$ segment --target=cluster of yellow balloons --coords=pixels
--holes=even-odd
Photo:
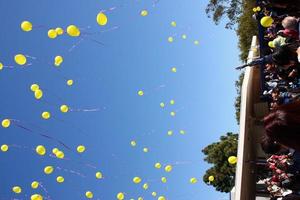
[[[52,152],[57,158],[62,159],[65,157],[64,152],[59,150],[58,148],[54,148],[53,147]]]
[[[253,12],[260,12],[261,11],[261,7],[258,6],[253,8]]]
[[[34,83],[35,84],[32,84],[30,88],[33,93],[34,93],[34,97],[38,100],[42,98],[43,96],[43,92],[38,84]],[[50,119],[50,116],[49,117]]]
[[[60,36],[64,34],[64,30],[60,27],[56,27],[58,28],[52,29],[52,28],[48,30],[48,36],[50,39],[54,39],[58,36]]]

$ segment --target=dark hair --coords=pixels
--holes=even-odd
[[[261,146],[262,150],[267,154],[274,154],[278,153],[281,148],[281,145],[276,142],[269,137],[270,136],[265,135],[262,137]]]
[[[275,51],[272,55],[272,58],[275,64],[280,65],[286,65],[290,63],[292,61],[296,61],[297,59],[297,53],[291,49],[288,45],[284,45],[275,49]]]
[[[280,106],[266,116],[265,115],[264,121],[265,133],[269,138],[270,136],[271,140],[276,141],[284,145],[297,150],[300,151],[300,101],[295,101],[295,102],[288,104]]]
[[[300,200],[300,196],[299,195],[291,194],[289,195],[288,195],[282,198],[282,200]]]

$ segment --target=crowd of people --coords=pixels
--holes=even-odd
[[[261,67],[262,77],[262,98],[269,103],[270,113],[264,117],[264,122],[265,132],[261,144],[262,148],[269,157],[266,162],[266,166],[269,172],[268,177],[264,181],[267,186],[267,190],[270,194],[271,200],[300,200],[300,44],[299,40],[300,0],[263,0],[257,2],[257,7],[252,10],[256,13],[253,16],[259,23],[261,33],[260,42],[260,57],[249,64]]]

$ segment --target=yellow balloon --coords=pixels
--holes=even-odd
[[[253,12],[257,12],[257,9],[255,8],[253,8]]]
[[[149,149],[147,148],[143,148],[143,152],[148,153],[149,151]]]
[[[39,182],[35,181],[34,180],[31,184],[31,188],[33,189],[37,189],[39,185]]]
[[[175,100],[170,100],[170,104],[173,105],[175,104]]]
[[[136,142],[137,141],[131,141],[131,146],[134,147],[137,145]]]
[[[89,199],[93,198],[93,193],[91,191],[87,191],[85,194],[85,196]]]
[[[194,43],[195,45],[199,45],[199,41],[197,40],[195,40]]]
[[[69,111],[69,107],[66,105],[61,105],[61,106],[60,108],[61,112],[65,113]]]
[[[103,178],[103,176],[101,172],[96,172],[95,176],[96,176],[97,179],[99,179]]]
[[[14,59],[17,64],[20,65],[25,65],[27,61],[26,55],[25,57],[23,54],[18,54],[16,55],[15,55]]]
[[[268,44],[269,47],[271,48],[275,48],[274,42],[273,41],[269,41]]]
[[[35,195],[31,195],[31,200],[43,200],[43,199],[42,195],[38,194],[33,194]]]
[[[48,37],[51,39],[55,39],[57,37],[57,33],[54,29],[50,29],[49,31],[48,29]]]
[[[215,180],[214,176],[209,176],[208,178],[209,182],[213,182]]]
[[[144,93],[141,89],[139,92],[138,90],[138,95],[141,96],[145,95],[144,94]]]
[[[170,129],[167,133],[167,135],[171,136],[172,134],[173,136],[173,131],[171,130]]]
[[[160,105],[161,108],[164,108],[165,107],[165,103],[161,102]]]
[[[22,190],[20,186],[14,186],[12,189],[13,192],[17,194],[19,194],[23,191]]]
[[[183,34],[182,37],[182,39],[187,39],[187,35],[185,34]]]
[[[81,145],[80,144],[77,148],[77,152],[79,153],[83,153],[85,150],[85,146]]]
[[[177,68],[176,67],[172,67],[171,70],[172,72],[176,73],[177,72]]]
[[[143,180],[139,177],[135,177],[134,176],[133,181],[135,184],[138,184]]]
[[[32,30],[32,23],[28,21],[23,21],[21,24],[21,29],[26,32],[28,32]]]
[[[272,18],[273,17],[267,16],[263,16],[265,17],[261,18],[260,22],[262,26],[266,28],[271,26],[274,21]]]
[[[146,10],[142,10],[140,14],[140,15],[144,17],[148,15],[148,11]]]
[[[63,57],[61,56],[56,56],[54,60],[54,65],[58,67],[59,66],[61,65],[63,61]]]
[[[143,189],[146,190],[150,187],[149,186],[148,183],[144,183],[143,185]]]
[[[173,111],[169,113],[171,114],[170,115],[173,117],[177,114],[175,113],[177,112]]]
[[[198,180],[196,180],[198,179],[194,177],[190,179],[190,183],[193,184],[197,183]]]
[[[231,156],[228,158],[228,162],[232,165],[236,164],[237,162],[237,157],[235,156]]]
[[[174,40],[175,39],[171,36],[169,37],[168,38],[168,42],[172,43]]]
[[[171,24],[171,26],[176,27],[177,25],[175,21],[172,21]]]
[[[259,7],[256,7],[256,9],[258,12],[261,11],[261,7],[257,6]]]
[[[2,70],[4,66],[3,65],[0,61],[0,70]]]
[[[34,92],[39,89],[39,85],[37,84],[32,84],[30,88],[32,92]]]
[[[163,196],[158,197],[158,200],[165,200],[167,199]]]
[[[138,197],[138,200],[143,200],[143,198],[142,197]]]
[[[51,115],[49,112],[46,111],[42,113],[42,118],[47,120],[48,119],[52,116]]]
[[[59,150],[58,148],[53,148],[52,151],[52,153],[56,155]]]
[[[59,175],[56,179],[57,182],[59,183],[63,183],[64,181],[64,177],[60,176]]]
[[[78,27],[74,25],[69,25],[67,28],[67,32],[69,36],[73,37],[77,37],[80,36],[80,31]]]
[[[156,197],[157,193],[156,192],[152,192],[151,195],[154,197]]]
[[[68,86],[72,86],[73,84],[73,80],[69,79],[71,80],[67,80],[67,84]]]
[[[167,178],[166,177],[162,177],[161,180],[164,184],[165,183],[167,182]]]
[[[160,163],[155,163],[155,168],[160,169],[162,166]]]
[[[125,197],[124,193],[121,192],[117,194],[117,199],[119,200],[123,200]]]
[[[48,175],[51,174],[54,170],[55,169],[51,166],[46,166],[44,169],[44,173]]]
[[[167,172],[171,172],[173,168],[171,165],[167,165],[165,168],[166,173]]]
[[[40,155],[45,155],[46,154],[46,150],[44,146],[42,145],[38,145],[36,148],[36,153]]]
[[[3,128],[8,128],[10,126],[11,122],[9,119],[5,119],[1,121],[3,122],[1,123]]]
[[[61,151],[59,151],[55,154],[57,158],[62,159],[64,158],[64,153]]]
[[[107,24],[108,20],[107,16],[102,12],[100,12],[99,14],[98,12],[97,19],[96,17],[97,23],[101,26],[103,26]]]
[[[4,144],[2,145],[1,146],[1,151],[3,152],[7,152],[9,148],[8,145]]]
[[[186,132],[184,130],[180,130],[180,134],[184,135]]]
[[[64,31],[62,28],[58,27],[55,29],[55,32],[58,34],[56,35],[61,35],[65,32]]]
[[[40,99],[41,99],[43,95],[43,91],[41,89],[37,89],[34,93],[35,98],[39,100]]]

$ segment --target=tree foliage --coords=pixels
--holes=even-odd
[[[239,124],[240,114],[241,97],[241,90],[243,82],[244,76],[244,72],[242,72],[239,76],[238,80],[235,82],[235,86],[237,94],[237,97],[236,97],[234,105],[235,109],[235,116],[237,123],[238,124]]]
[[[214,24],[219,24],[221,20],[225,17],[226,17],[228,21],[226,23],[225,28],[233,29],[234,24],[238,23],[237,22],[240,14],[241,14],[242,2],[238,0],[210,0],[205,10],[208,17],[213,19],[212,20],[216,23]]]
[[[254,20],[252,16],[253,14],[252,8],[255,7],[255,1],[251,0],[245,0],[242,9],[242,13],[239,17],[238,22],[238,27],[236,31],[237,35],[238,35],[239,41],[238,45],[240,50],[240,54],[239,56],[242,61],[246,62],[251,44],[252,38],[253,36],[258,34],[258,32],[257,21]]]
[[[208,169],[203,177],[203,180],[206,184],[211,185],[218,191],[223,192],[230,192],[233,186],[234,186],[235,166],[228,163],[228,157],[237,155],[238,135],[230,132],[223,136],[220,137],[220,141],[212,143],[203,149],[202,151],[205,155],[204,159],[207,163],[214,165],[209,169]],[[215,180],[211,184],[208,180],[208,176],[214,176]]]

